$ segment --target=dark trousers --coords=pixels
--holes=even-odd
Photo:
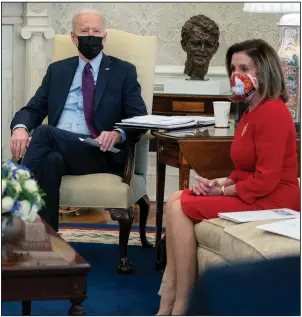
[[[83,175],[97,173],[111,173],[121,175],[123,171],[124,167],[122,163],[116,161],[112,152],[103,152],[98,148],[80,141],[79,137],[85,138],[85,136],[78,134],[66,131],[47,125],[42,125],[36,128],[24,157],[22,163],[32,171],[38,183],[45,193],[45,206],[39,213],[42,218],[53,228],[58,231],[59,205],[59,193],[62,176],[67,175]]]

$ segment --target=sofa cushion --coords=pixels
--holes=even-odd
[[[300,241],[276,234],[272,233],[256,228],[258,225],[263,224],[277,222],[281,220],[264,220],[262,221],[251,222],[228,227],[225,230],[225,234],[221,240],[220,253],[224,260],[229,263],[240,260],[246,260],[251,261],[256,260],[270,259],[278,257],[289,256],[300,254]]]
[[[63,177],[60,189],[60,204],[62,205],[79,207],[114,208],[128,208],[146,194],[145,180],[143,176],[134,174],[131,181],[131,186],[129,186],[123,182],[120,176],[104,173],[100,173],[98,174],[93,174],[77,176],[67,175]]]
[[[198,245],[214,252],[220,253],[220,249],[221,239],[225,233],[224,230],[229,227],[236,225],[236,223],[226,220],[219,218],[214,218],[216,219],[205,220],[195,225],[194,229]]]
[[[220,265],[227,265],[228,263],[224,260],[222,256],[217,253],[200,246],[197,249],[197,264],[198,272],[201,273],[205,271],[208,267]]]
[[[213,264],[221,262],[231,263],[241,261],[266,259],[290,255],[300,254],[300,241],[264,231],[256,228],[259,224],[271,223],[275,220],[266,220],[239,224],[219,218],[215,219],[205,220],[195,226],[195,233],[198,244],[198,257],[199,269],[201,271],[206,262]],[[218,257],[215,258],[215,253]]]

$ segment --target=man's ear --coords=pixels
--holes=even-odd
[[[75,46],[78,46],[78,40],[74,33],[75,32],[71,32],[70,36],[71,34],[71,39],[72,41]]]

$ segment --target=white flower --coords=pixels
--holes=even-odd
[[[38,187],[36,181],[32,179],[28,179],[30,180],[26,180],[24,183],[24,187],[30,192],[34,192],[38,190]]]
[[[31,209],[30,212],[29,216],[28,221],[34,221],[36,218],[37,214],[39,210],[39,207],[35,204],[34,204]]]
[[[26,180],[30,179],[31,176],[29,171],[21,169],[18,169],[15,175],[15,176],[18,181],[22,180]]]
[[[42,198],[40,194],[36,194],[35,197],[35,201],[36,205],[40,207],[42,202]]]
[[[2,180],[2,196],[5,190],[7,185],[7,181],[3,179]]]
[[[21,200],[20,203],[18,210],[15,211],[15,215],[20,218],[24,221],[28,221],[31,208],[31,204],[26,200]]]
[[[20,205],[19,212],[26,214],[28,214],[30,212],[31,208],[31,204],[26,200],[22,200],[21,202],[20,200]]]
[[[21,192],[22,189],[20,183],[16,181],[12,181],[10,182],[11,184],[14,188],[17,194]]]
[[[3,198],[2,199],[2,213],[4,213],[9,212],[12,208],[14,204],[14,200],[10,197],[8,196]]]
[[[20,201],[20,207],[16,212],[15,214],[24,221],[31,222],[35,220],[38,212],[39,210],[38,206],[35,203],[32,207],[31,205],[28,201],[24,200],[22,201]]]

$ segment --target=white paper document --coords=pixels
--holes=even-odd
[[[138,116],[122,120],[123,123],[131,123],[152,124],[161,124],[165,125],[186,123],[194,121],[194,119],[190,118],[186,118],[186,116],[181,116],[183,117],[177,116],[172,116],[152,115],[146,115],[144,116]]]
[[[192,127],[196,125],[197,124],[193,121],[191,122],[179,124],[172,124],[168,125],[164,124],[153,124],[133,123],[126,123],[120,122],[122,123],[116,123],[116,126],[119,127],[130,127],[147,129],[151,129],[155,130],[159,129],[166,130],[171,129],[169,130],[175,129],[179,129]]]
[[[282,235],[298,240],[300,240],[300,221],[301,221],[300,217],[298,217],[293,219],[267,224],[257,226],[256,228],[264,230],[270,232]]]
[[[196,125],[199,121],[199,124],[215,124],[215,118],[212,116],[184,116],[189,119],[189,118],[195,121]],[[178,117],[178,118],[182,116],[175,116],[173,117]]]
[[[179,137],[184,137],[195,136],[197,132],[196,128],[192,128],[190,129],[186,129],[176,130],[169,132],[164,133],[165,135]],[[208,127],[203,127],[205,128],[199,128],[199,132],[202,132],[208,129]]]
[[[128,126],[152,128],[165,129],[173,129],[189,127],[195,126],[197,123],[210,125],[215,123],[214,117],[188,116],[173,116],[151,115],[147,115],[143,116],[139,116],[122,120],[123,121],[115,125],[122,126]]]
[[[79,138],[80,141],[87,143],[93,146],[100,147],[99,141],[98,141],[94,139],[90,138],[82,139],[84,138]],[[111,152],[115,153],[119,153],[120,151],[121,150],[114,147],[111,150]]]
[[[221,218],[232,221],[238,223],[243,223],[247,222],[263,220],[286,219],[295,218],[300,216],[300,212],[295,211],[290,209],[283,208],[281,209],[274,209],[266,210],[254,211],[232,212],[220,213],[217,215]]]

